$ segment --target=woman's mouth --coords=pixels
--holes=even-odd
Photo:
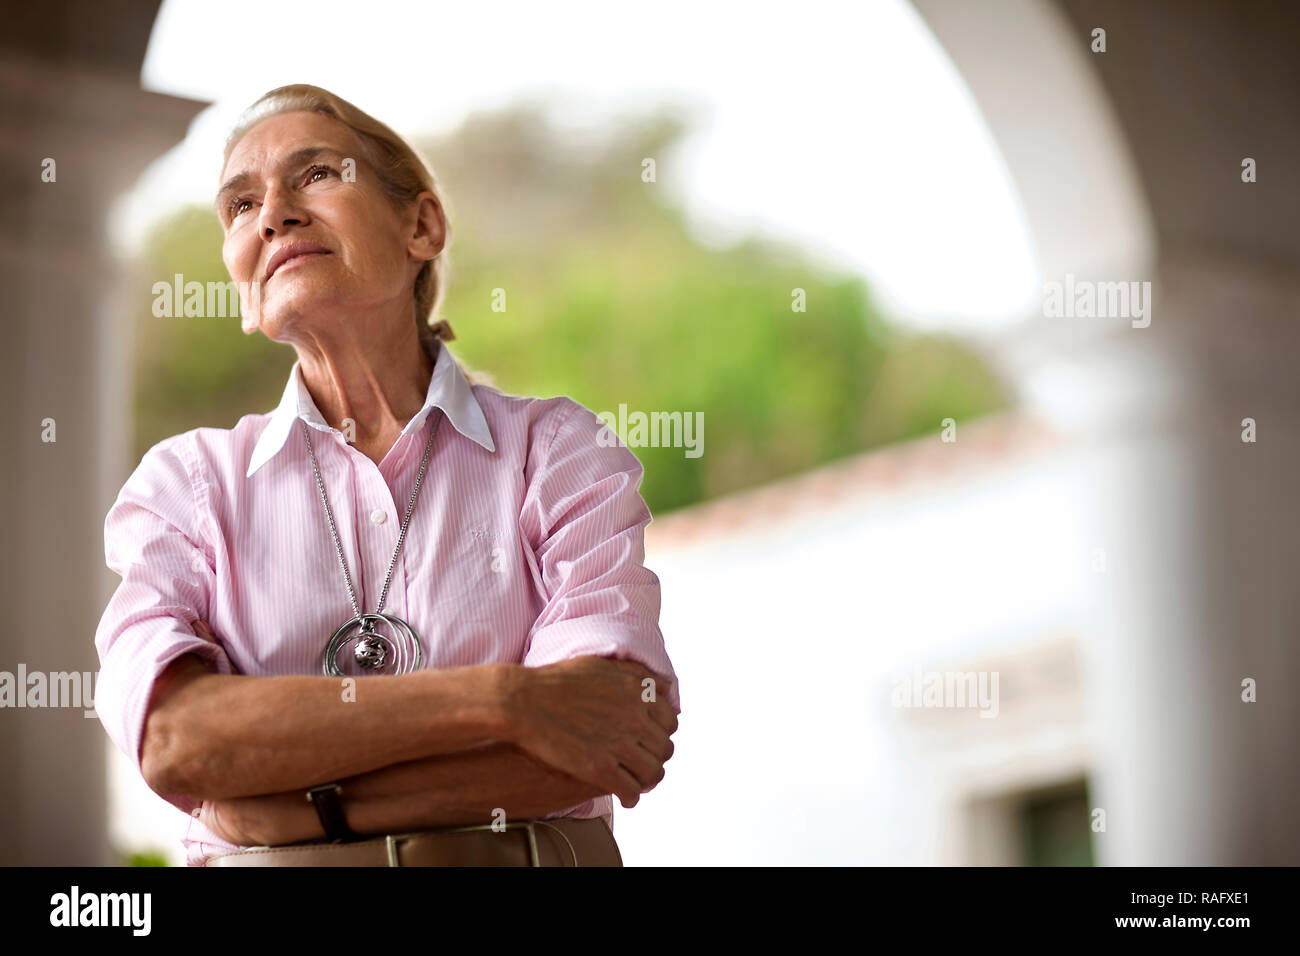
[[[307,260],[331,254],[327,252],[313,253],[298,254],[284,261],[272,274],[272,276],[293,267],[298,264]]]
[[[263,281],[267,281],[283,268],[299,260],[312,258],[322,255],[328,255],[332,252],[319,244],[300,240],[285,243],[273,253],[268,263],[266,274]]]

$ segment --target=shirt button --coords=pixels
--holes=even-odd
[[[376,509],[371,512],[370,518],[374,524],[381,524],[386,521],[387,515],[385,511],[381,509]]]

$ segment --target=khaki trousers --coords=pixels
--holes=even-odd
[[[387,835],[353,842],[296,844],[287,846],[254,848],[225,854],[206,861],[207,866],[623,866],[614,836],[602,818],[581,819],[560,818],[506,824],[504,830],[482,825]]]

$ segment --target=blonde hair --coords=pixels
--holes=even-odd
[[[432,170],[414,149],[389,127],[352,104],[324,89],[306,84],[295,84],[277,88],[266,93],[244,111],[226,140],[223,159],[223,169],[235,146],[252,127],[266,118],[286,112],[301,111],[316,112],[336,119],[357,134],[368,162],[376,174],[385,193],[397,207],[411,203],[420,192],[431,192],[447,217],[448,212]],[[451,225],[447,220],[443,250],[433,259],[425,262],[415,279],[414,292],[416,330],[421,339],[436,338],[449,342],[454,340],[451,326],[438,315],[450,275],[448,248],[451,241]]]

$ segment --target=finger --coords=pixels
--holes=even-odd
[[[667,760],[673,753],[674,747],[667,731],[652,721],[647,721],[637,738],[640,745],[662,762]]]
[[[657,737],[651,741],[642,741],[641,745],[658,759],[661,764],[667,762],[672,756],[675,751],[675,746],[670,738],[665,737],[661,739]]]
[[[674,733],[678,727],[678,719],[674,710],[665,698],[659,697],[652,703],[647,705],[649,714],[653,720],[669,734]]]
[[[642,780],[643,786],[642,792],[646,793],[658,786],[663,780],[666,774],[663,760],[658,758],[651,751],[643,749],[645,753],[653,763],[656,769],[653,775],[647,779]]]
[[[217,823],[215,819],[215,809],[211,801],[204,799],[199,808],[193,811],[193,815],[197,817],[201,825],[213,832],[217,832]]]
[[[640,792],[646,792],[658,784],[663,777],[663,766],[653,753],[636,742],[619,750],[620,764],[637,780]]]
[[[616,794],[622,799],[630,795],[640,795],[638,781],[619,765],[617,758],[612,755],[601,758],[596,757],[584,748],[568,753],[565,758],[550,765],[561,769],[576,780],[599,787],[604,794]],[[544,763],[548,762],[545,757],[537,757]]]
[[[600,779],[594,782],[606,793],[617,796],[625,808],[630,808],[638,802],[641,792],[640,782],[620,764],[612,760],[604,765],[604,769],[599,775]]]
[[[618,783],[611,792],[618,796],[623,806],[628,809],[633,808],[639,801],[642,791],[640,782],[620,764],[616,769],[613,775]]]

